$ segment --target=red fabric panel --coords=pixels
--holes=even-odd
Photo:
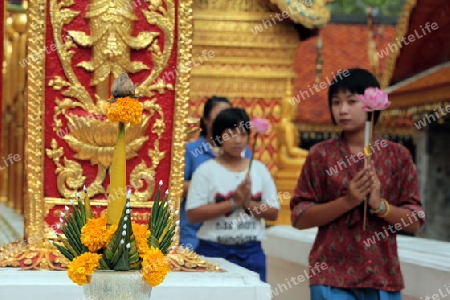
[[[45,131],[45,149],[51,148],[51,142],[54,138],[64,150],[65,157],[72,160],[75,153],[69,147],[66,142],[57,136],[53,129],[54,123],[53,118],[56,98],[62,99],[61,91],[55,91],[47,83],[56,76],[66,79],[56,51],[48,51],[45,57],[45,113],[44,117]],[[163,108],[165,129],[160,140],[160,151],[166,154],[156,170],[156,189],[158,181],[163,180],[164,187],[168,187],[171,165],[171,151],[173,126],[175,91],[167,91],[163,95],[157,94],[158,104]],[[72,62],[73,69],[81,84],[87,87],[92,99],[94,99],[95,87],[89,86],[93,73],[89,72],[82,68],[75,66],[82,61],[90,61],[92,54],[92,48],[77,46]],[[45,156],[44,163],[44,197],[60,197],[57,186],[56,166],[51,159]],[[63,37],[67,36],[69,30],[83,31],[89,36],[89,20],[85,19],[88,2],[77,1],[70,9],[82,12],[70,24],[63,27]],[[151,161],[147,154],[148,150],[152,149],[156,135],[151,132],[152,125],[159,116],[152,117],[147,133],[149,139],[140,150],[138,156],[127,161],[127,171],[128,175],[143,159],[150,167]],[[164,47],[164,34],[157,26],[149,25],[140,11],[148,7],[148,3],[142,0],[143,4],[135,8],[135,13],[139,20],[134,25],[133,36],[142,31],[156,31],[160,33],[159,43],[160,47]],[[128,74],[134,83],[141,83],[150,73],[152,68],[150,52],[146,49],[138,51],[132,50],[131,61],[140,61],[149,66],[150,70],[145,70],[135,74]],[[90,185],[94,180],[97,174],[97,166],[92,166],[89,161],[75,160],[82,165],[86,178],[86,186]],[[175,40],[170,59],[166,70],[173,70],[176,66],[178,47],[178,19],[175,28]],[[56,206],[47,213],[46,221],[50,226],[59,220],[59,211],[65,208]],[[49,13],[47,13],[47,22],[46,44],[48,50],[53,43],[53,36]],[[63,121],[63,128],[67,128],[67,121],[63,115],[58,118]],[[81,110],[74,110],[69,113],[82,115],[86,113]],[[92,207],[97,213],[107,207],[104,206]],[[133,209],[133,212],[145,212],[147,209]],[[176,1],[176,8],[175,16],[178,16],[178,1]],[[104,195],[97,195],[94,199],[104,199]],[[165,81],[175,86],[176,78],[171,81]],[[110,183],[107,176],[105,187]],[[146,101],[142,97],[140,101]]]

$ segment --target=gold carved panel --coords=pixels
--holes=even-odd
[[[139,126],[127,128],[127,159],[136,158],[129,176],[129,181],[136,191],[133,196],[132,207],[147,208],[151,206],[150,200],[159,173],[167,174],[165,181],[169,181],[170,198],[177,202],[182,196],[184,145],[187,134],[187,114],[190,72],[182,72],[171,82],[162,82],[158,80],[168,68],[186,64],[191,60],[192,28],[192,1],[161,1],[157,3],[146,1],[138,8],[130,6],[135,2],[127,0],[94,0],[86,1],[64,0],[31,0],[29,4],[29,29],[28,52],[38,56],[29,60],[28,71],[26,133],[26,191],[27,205],[25,209],[26,235],[37,235],[45,230],[45,218],[55,218],[47,213],[53,206],[68,204],[70,199],[86,185],[89,196],[94,198],[92,205],[107,205],[97,197],[108,192],[105,187],[117,129],[104,118],[105,104],[108,99],[111,80],[124,70],[137,77],[136,95],[140,96],[146,113],[143,123]],[[57,189],[57,197],[47,195],[46,189]],[[53,54],[59,63],[46,64]],[[49,49],[50,54],[40,56],[42,49]],[[138,211],[137,219],[145,217],[145,213]],[[166,167],[160,167],[165,160]],[[57,178],[49,181],[43,178]]]

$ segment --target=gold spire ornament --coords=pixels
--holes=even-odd
[[[107,102],[113,103],[120,97],[135,97],[135,89],[137,85],[133,83],[126,72],[124,71],[113,83],[111,87],[111,94],[115,97],[111,99]]]
[[[111,90],[114,98],[110,102],[108,109],[107,107],[106,115],[109,121],[119,123],[118,128],[118,136],[116,144],[114,148],[112,164],[109,170],[110,178],[110,182],[108,198],[107,215],[107,222],[110,226],[118,221],[122,213],[123,207],[126,201],[126,149],[125,128],[127,124],[136,125],[142,123],[143,109],[141,104],[134,96],[134,90],[135,86],[125,71],[120,76],[114,80]]]

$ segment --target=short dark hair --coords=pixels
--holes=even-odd
[[[231,103],[228,98],[216,96],[211,96],[213,97],[208,98],[204,105],[203,112],[203,116],[200,120],[200,126],[201,130],[200,135],[205,137],[206,135],[207,137],[207,129],[203,119],[208,119],[210,115],[212,110],[220,103],[226,103],[230,105],[231,107]]]
[[[212,132],[213,140],[216,144],[217,141],[217,146],[221,146],[221,139],[215,140],[217,137],[221,137],[225,130],[229,129],[233,130],[239,127],[239,130],[244,130],[249,136],[251,131],[250,120],[248,115],[244,109],[237,107],[233,108],[223,109],[216,117],[212,125]]]
[[[355,68],[351,68],[337,74],[332,81],[328,91],[328,101],[331,117],[334,124],[337,124],[335,120],[331,110],[332,102],[332,97],[339,92],[343,92],[347,91],[353,94],[364,94],[364,92],[368,87],[380,88],[380,84],[374,75],[365,69]],[[374,111],[374,123],[376,124],[380,116],[380,111]],[[372,112],[368,112],[368,120],[370,120]]]

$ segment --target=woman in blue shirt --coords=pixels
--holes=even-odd
[[[216,158],[216,147],[219,146],[212,136],[212,124],[218,114],[223,110],[231,107],[231,103],[227,98],[214,96],[205,101],[203,112],[203,116],[200,121],[200,125],[201,131],[200,136],[197,140],[190,142],[186,145],[185,154],[184,187],[183,185],[184,196],[181,204],[180,215],[180,245],[195,251],[199,242],[197,236],[197,232],[201,225],[201,223],[190,223],[187,219],[186,211],[185,207],[186,203],[186,197],[190,182],[194,173],[198,166],[212,158]],[[244,154],[247,159],[251,157],[249,148],[247,147]]]

